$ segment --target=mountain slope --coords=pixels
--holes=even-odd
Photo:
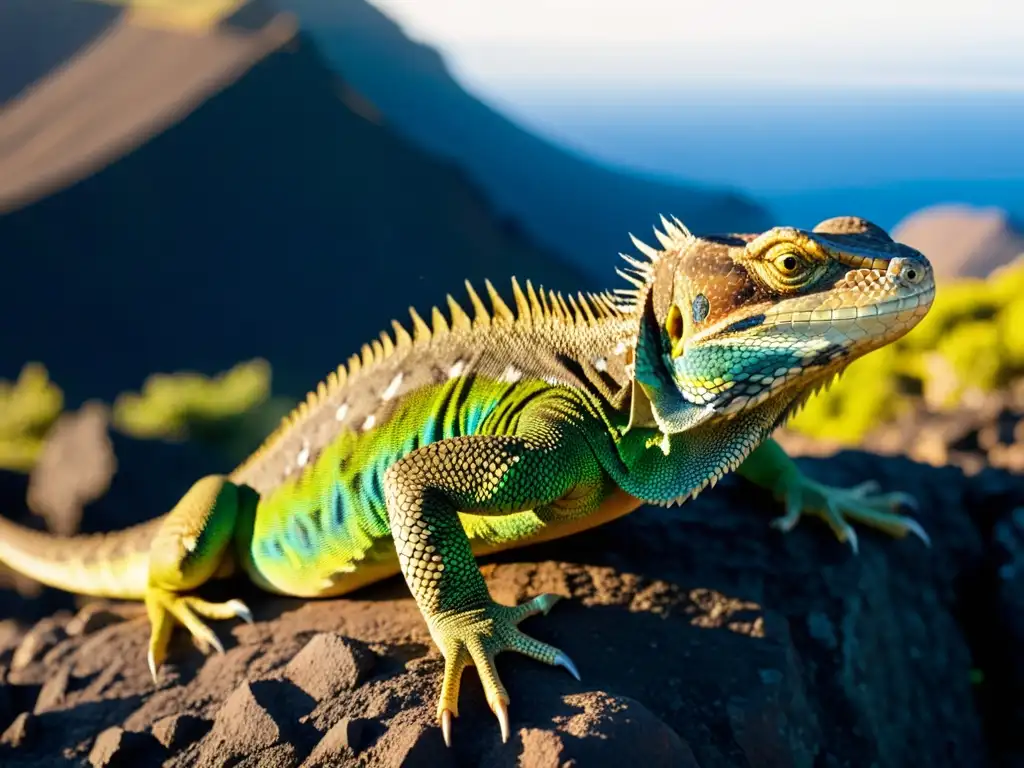
[[[0,134],[8,138],[0,153],[0,179],[14,165],[33,136],[4,129],[12,113],[23,117],[38,105],[56,127],[93,104],[100,106],[73,126],[76,140],[56,144],[44,167],[65,167],[64,183],[51,183],[51,193],[0,218],[0,329],[0,377],[12,377],[26,360],[43,360],[67,393],[69,404],[135,387],[152,371],[191,368],[213,373],[249,356],[265,356],[274,366],[276,390],[299,394],[413,305],[422,310],[443,302],[446,291],[463,298],[462,278],[490,278],[503,288],[512,273],[557,288],[589,287],[578,274],[496,217],[477,188],[457,169],[418,149],[376,122],[374,109],[324,64],[315,46],[299,33],[282,47],[250,46],[248,59],[233,58],[231,77],[197,53],[197,33],[139,27],[120,17],[51,75],[21,92],[23,97],[0,113]],[[208,49],[237,48],[240,39],[267,41],[268,30],[280,30],[281,18],[254,4],[200,38]],[[179,111],[168,125],[157,125],[141,111],[116,108],[127,95],[151,100],[174,92]],[[56,155],[86,144],[109,150],[98,133],[123,137],[84,177]],[[0,49],[20,31],[0,17]],[[208,87],[210,79],[223,78],[218,89]],[[79,90],[62,87],[72,77]]]
[[[408,39],[397,24],[364,0],[277,0],[277,5],[295,12],[338,70],[380,107],[386,118],[404,134],[431,151],[452,158],[471,173],[501,210],[515,217],[542,242],[569,254],[575,262],[601,278],[610,272],[618,251],[628,247],[627,231],[646,235],[661,213],[677,215],[693,229],[701,231],[751,230],[771,225],[764,209],[738,193],[722,189],[672,184],[613,170],[575,155],[528,132],[465,91],[451,75],[437,51]]]
[[[986,278],[995,270],[1016,260],[1024,253],[1024,229],[1003,210],[991,207],[945,204],[922,209],[905,218],[893,231],[894,237],[928,255],[938,277],[944,279],[963,277]]]

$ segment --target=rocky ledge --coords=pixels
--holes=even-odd
[[[812,519],[785,536],[766,524],[778,508],[753,488],[731,478],[679,510],[646,509],[589,533],[489,560],[484,568],[495,598],[510,603],[547,590],[567,596],[548,616],[529,619],[523,629],[569,653],[583,680],[509,653],[498,658],[511,698],[511,740],[503,745],[472,668],[466,671],[453,748],[446,749],[433,717],[443,664],[400,578],[341,599],[305,602],[265,595],[236,582],[232,589],[254,609],[256,624],[216,623],[227,652],[205,656],[180,633],[158,686],[149,679],[145,658],[148,628],[140,607],[97,601],[24,627],[11,619],[0,625],[0,762],[4,765],[183,766],[574,766],[615,765],[729,767],[980,766],[1020,760],[1024,579],[1024,512],[1024,480],[992,469],[972,476],[895,459],[847,451],[829,460],[805,459],[808,470],[829,483],[853,484],[867,478],[916,495],[933,546],[862,531],[858,556]],[[226,597],[226,583],[207,593],[216,600]]]

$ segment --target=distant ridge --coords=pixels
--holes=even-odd
[[[195,34],[169,34],[159,28],[153,16],[129,19],[130,12],[120,8],[111,14],[101,3],[78,2],[57,4],[91,7],[91,20],[105,18],[107,23],[60,67],[31,84],[4,105],[0,129],[0,213],[20,207],[81,178],[131,150],[176,121],[249,69],[253,64],[295,36],[294,20],[285,15],[272,14],[260,28],[247,33]],[[49,36],[45,19],[33,18],[28,7],[0,11],[0,39],[5,38],[4,28],[15,30],[21,25],[37,27],[36,35],[45,42]],[[9,73],[23,71],[16,61],[11,61]],[[50,12],[60,15],[65,8],[53,7]]]
[[[250,3],[208,31],[163,28],[81,0],[40,0],[40,12],[17,0],[17,5],[0,4],[0,49],[11,68],[0,75],[15,96],[0,112],[0,175],[8,208],[0,217],[0,377],[12,378],[27,360],[41,360],[65,391],[69,408],[92,396],[109,400],[154,372],[190,369],[213,373],[259,355],[273,364],[275,392],[301,396],[324,375],[414,306],[424,312],[450,292],[461,300],[464,277],[480,284],[487,277],[505,292],[511,275],[560,290],[598,287],[495,213],[480,190],[458,169],[410,143],[379,123],[374,106],[326,66],[315,45],[301,33],[280,35],[285,18],[267,4]],[[53,47],[30,68],[10,59],[8,43],[31,33]],[[14,83],[11,72],[25,73],[26,82]]]
[[[959,204],[945,204],[928,207],[914,213],[899,223],[893,230],[893,237],[919,250],[931,260],[938,278],[972,277],[984,278],[999,268],[1017,260],[1024,252],[1024,227],[1005,211],[992,207],[977,207]]]
[[[278,0],[278,5],[296,13],[338,71],[377,104],[387,121],[421,146],[451,159],[467,170],[500,209],[517,220],[542,243],[566,253],[592,274],[604,277],[617,259],[616,253],[629,247],[627,232],[646,235],[661,213],[676,215],[697,232],[758,230],[771,224],[767,210],[738,192],[709,186],[671,184],[607,168],[576,155],[530,133],[465,91],[449,72],[439,52],[409,39],[395,22],[364,0]]]

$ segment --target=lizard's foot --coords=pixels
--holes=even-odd
[[[158,668],[166,657],[166,650],[169,643],[175,620],[183,625],[198,642],[203,650],[215,649],[220,653],[224,652],[223,646],[213,631],[199,616],[215,620],[222,619],[239,618],[249,623],[253,621],[251,612],[241,600],[232,600],[222,603],[212,603],[197,597],[184,595],[151,586],[146,595],[145,602],[151,625],[151,634],[148,656],[149,667],[154,683],[158,682]]]
[[[446,745],[451,746],[452,717],[458,717],[458,698],[462,673],[466,666],[476,666],[488,704],[498,719],[503,742],[508,740],[510,726],[508,710],[509,698],[496,670],[494,656],[503,651],[514,651],[551,665],[562,666],[579,681],[579,675],[572,661],[559,649],[530,637],[516,627],[524,619],[539,613],[546,614],[560,597],[553,594],[543,594],[513,608],[492,602],[483,607],[436,616],[430,623],[431,632],[445,659],[444,677],[437,712]]]
[[[776,496],[785,502],[786,514],[773,520],[772,526],[785,532],[790,531],[804,514],[812,514],[823,519],[841,542],[848,542],[856,554],[858,550],[858,536],[848,520],[878,529],[896,538],[901,538],[910,533],[917,536],[930,546],[930,539],[920,524],[912,518],[898,512],[901,508],[917,509],[916,499],[903,492],[879,493],[880,487],[875,481],[868,481],[851,488],[842,488],[821,484],[799,473],[776,490]]]

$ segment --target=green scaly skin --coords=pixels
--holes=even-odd
[[[778,227],[760,235],[697,238],[674,219],[657,232],[661,250],[634,241],[646,260],[625,257],[634,268],[622,273],[634,287],[612,293],[567,297],[513,282],[514,312],[488,283],[491,311],[468,284],[472,318],[449,296],[447,316],[434,308],[431,328],[412,310],[413,335],[397,323],[321,383],[254,455],[229,475],[202,478],[169,514],[127,531],[101,536],[59,539],[0,521],[0,560],[42,582],[74,592],[144,600],[152,623],[149,662],[155,678],[175,621],[215,649],[221,646],[202,618],[252,618],[242,602],[208,603],[191,593],[208,581],[241,570],[264,590],[304,597],[338,596],[401,571],[446,662],[437,712],[446,743],[457,712],[461,672],[473,665],[507,739],[509,698],[494,665],[497,652],[516,651],[579,674],[564,652],[527,636],[517,626],[525,617],[548,611],[558,597],[544,594],[516,607],[492,601],[474,556],[571,534],[626,514],[642,504],[681,504],[732,470],[776,495],[786,510],[773,524],[787,531],[806,513],[820,516],[856,550],[855,521],[897,536],[925,531],[897,508],[912,501],[901,493],[874,495],[870,482],[849,490],[824,486],[803,475],[769,435],[815,391],[828,383],[852,360],[905,334],[926,314],[935,294],[931,268],[924,257],[860,218],[844,217],[821,222],[812,232]]]

